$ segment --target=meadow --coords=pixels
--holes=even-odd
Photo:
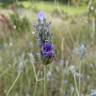
[[[2,7],[2,4],[0,4],[0,39],[0,96],[95,96],[96,94],[96,40],[96,34],[93,28],[92,17],[89,23],[89,21],[87,5],[77,6],[68,6],[60,4],[56,4],[48,2],[30,2],[20,2],[16,5],[9,5]],[[51,22],[51,26],[50,28],[52,35],[53,33],[53,37],[52,39],[56,49],[56,55],[51,64],[47,65],[42,64],[42,60],[41,60],[37,41],[36,34],[35,30],[33,26],[37,22],[38,16],[38,12],[43,10],[46,14],[46,19]],[[4,14],[4,18],[8,19],[2,22],[1,14]]]

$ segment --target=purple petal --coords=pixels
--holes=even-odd
[[[55,52],[52,50],[53,51],[46,52],[42,52],[42,55],[45,57],[51,58],[55,56]]]
[[[48,42],[46,42],[43,46],[43,50],[47,51],[54,50],[54,47],[52,43]]]
[[[45,13],[42,11],[41,10],[38,14],[38,19],[42,21],[45,19]]]
[[[51,58],[55,56],[55,49],[52,43],[48,42],[46,42],[42,47],[42,51],[41,52],[42,56],[46,57]]]

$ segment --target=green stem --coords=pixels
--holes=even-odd
[[[32,64],[33,69],[35,77],[35,80],[38,81],[37,75],[34,64]]]
[[[36,96],[36,92],[37,84],[37,80],[35,84],[33,96]]]
[[[12,84],[7,93],[6,96],[9,96],[9,92],[10,93],[12,89],[15,85],[21,74],[18,74],[15,80]]]
[[[46,71],[46,66],[44,66],[44,96],[47,96],[47,77],[46,79],[47,75],[46,77],[47,73],[46,75],[47,69]]]
[[[73,74],[75,86],[76,90],[77,96],[80,96],[79,93],[77,85],[76,77],[75,74]]]
[[[79,69],[79,96],[80,96],[80,95],[81,89],[80,91],[81,87],[81,62],[80,60]]]
[[[61,79],[62,77],[61,82],[61,91],[60,89],[61,93],[61,96],[64,96],[64,89],[63,91],[64,87],[64,71],[62,66],[62,75]]]

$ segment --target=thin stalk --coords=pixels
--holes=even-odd
[[[9,88],[7,93],[6,96],[9,96],[9,94],[15,85],[21,74],[18,74],[15,80],[12,84],[10,88]]]
[[[79,94],[79,90],[78,90],[76,78],[75,74],[72,73],[74,78],[74,82],[76,90],[77,96],[81,96]]]
[[[80,60],[79,69],[79,96],[80,96],[81,90],[81,62]]]
[[[35,76],[35,80],[38,81],[38,80],[35,68],[34,64],[32,64],[33,69]]]
[[[60,89],[61,93],[61,96],[64,96],[64,89],[63,91],[64,87],[64,69],[62,67],[62,75],[61,79],[62,77],[61,82],[61,91]]]
[[[36,91],[37,85],[37,81],[36,81],[34,89],[33,96],[36,96]]]
[[[46,79],[47,75],[46,77],[47,73],[46,75],[47,69],[46,71],[46,66],[44,66],[44,96],[47,96],[47,77]]]
[[[61,96],[64,96],[64,90],[63,92],[64,84],[64,72],[63,65],[61,65],[62,72],[62,76],[61,79],[62,77],[61,82],[61,91],[60,89],[61,93]],[[64,37],[62,37],[61,48],[61,53],[62,51],[61,56],[61,60],[64,60]]]

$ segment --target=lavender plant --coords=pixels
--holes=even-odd
[[[38,40],[40,50],[41,58],[44,64],[48,64],[52,62],[52,61],[55,56],[55,52],[56,54],[54,45],[52,41],[52,33],[50,31],[50,25],[51,23],[46,21],[45,13],[42,11],[40,13],[39,11],[38,18],[38,23],[34,25],[34,26],[36,30],[37,42]]]

